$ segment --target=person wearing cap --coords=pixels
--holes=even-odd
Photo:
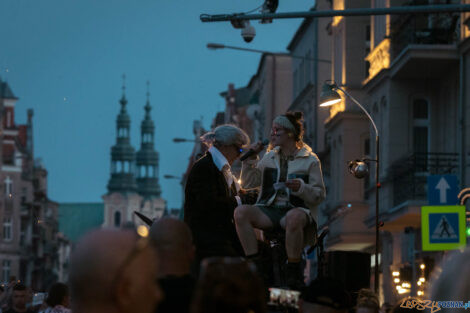
[[[185,189],[184,220],[191,229],[196,250],[196,256],[193,270],[197,275],[199,262],[204,258],[218,256],[239,256],[243,254],[236,232],[233,220],[234,208],[243,203],[240,193],[240,186],[231,171],[231,166],[235,160],[239,158],[245,146],[249,145],[249,137],[243,130],[233,125],[227,125],[219,126],[201,137],[201,141],[209,147],[207,153],[194,164],[189,173]]]
[[[255,205],[243,205],[236,208],[235,215],[235,221],[238,235],[247,258],[253,260],[262,273],[267,271],[268,264],[262,260],[258,252],[258,245],[255,234],[254,228],[265,230],[286,231],[286,249],[288,260],[285,273],[287,284],[290,288],[299,290],[303,285],[303,273],[301,263],[301,253],[306,244],[314,244],[316,237],[316,224],[315,220],[317,207],[325,198],[325,191],[319,159],[308,145],[303,142],[303,114],[300,112],[288,113],[278,116],[273,120],[270,145],[267,152],[260,161],[258,157],[246,160],[242,165],[242,180],[244,188],[253,188],[261,186],[261,191]],[[262,148],[261,144],[252,145],[252,149],[259,152]]]
[[[347,313],[351,308],[352,304],[350,295],[339,281],[327,278],[318,278],[309,283],[311,284],[302,290],[299,302],[299,313],[315,313],[319,312],[324,313]]]

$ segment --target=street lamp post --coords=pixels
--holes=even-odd
[[[164,178],[167,179],[177,179],[182,180],[182,177],[171,175],[166,174],[165,176],[164,174]]]
[[[380,225],[379,220],[379,191],[381,186],[379,178],[379,167],[380,163],[379,158],[379,134],[375,123],[370,115],[364,107],[351,95],[347,91],[340,87],[334,82],[327,82],[323,85],[323,89],[320,98],[320,107],[325,107],[333,105],[342,101],[340,96],[336,90],[339,90],[360,107],[360,108],[366,115],[370,121],[374,129],[376,137],[376,159],[374,160],[376,163],[376,174],[375,172],[376,180],[375,203],[375,261],[374,284],[375,293],[378,293],[379,283],[379,230]]]
[[[173,142],[177,143],[186,142],[195,142],[198,141],[194,139],[178,138],[173,138]]]
[[[232,46],[223,44],[215,43],[207,43],[207,48],[212,50],[223,49],[229,49],[256,53],[272,55],[279,54],[274,52],[263,50],[246,48],[242,47]],[[311,61],[315,61],[319,62],[330,63],[331,65],[331,61],[329,60],[313,58],[306,57],[289,54],[285,55],[293,58]]]

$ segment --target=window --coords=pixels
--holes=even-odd
[[[150,172],[149,176],[152,177],[154,177],[154,166],[150,166]]]
[[[3,237],[4,241],[11,241],[12,239],[12,222],[11,217],[6,217],[4,218],[3,227]]]
[[[114,226],[116,227],[120,227],[121,225],[121,212],[117,211],[114,214]]]
[[[140,177],[145,177],[145,166],[140,166]]]
[[[9,260],[3,260],[2,263],[2,274],[3,282],[5,282],[5,283],[9,281],[10,277],[11,261]]]
[[[11,127],[12,123],[12,114],[10,110],[8,110],[7,113],[7,121],[6,125],[7,123],[6,127],[9,128]]]
[[[124,161],[124,172],[127,173],[129,172],[129,161]]]
[[[118,136],[122,138],[127,137],[127,129],[125,128],[119,128],[118,132]]]
[[[5,196],[10,196],[12,192],[12,182],[13,182],[9,176],[8,175],[4,181],[5,185],[4,184],[5,188]]]

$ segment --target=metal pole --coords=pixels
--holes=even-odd
[[[379,225],[379,191],[381,186],[380,181],[379,175],[380,167],[380,160],[379,135],[377,127],[375,123],[370,115],[364,107],[351,95],[345,90],[341,88],[334,82],[334,89],[340,90],[347,96],[355,103],[359,106],[369,119],[375,131],[376,137],[376,178],[375,201],[375,258],[374,281],[374,290],[377,295],[379,291],[379,252],[380,235],[379,232],[380,223]]]
[[[459,129],[458,127],[459,150],[459,163],[460,179],[460,183],[461,189],[465,188],[466,184],[466,169],[465,146],[466,135],[465,132],[466,127],[465,106],[465,99],[466,95],[465,93],[466,77],[465,71],[466,59],[462,54],[460,57],[459,76],[459,90],[459,100],[458,121]]]
[[[218,49],[229,49],[242,51],[251,52],[270,55],[285,55],[294,58],[312,61],[322,62],[329,63],[331,64],[331,60],[320,59],[304,57],[302,56],[294,55],[287,53],[278,53],[262,50],[233,46],[221,44],[212,43],[208,43],[207,48],[215,50]]]
[[[376,139],[376,175],[375,206],[375,237],[376,235],[375,242],[375,261],[374,284],[374,290],[377,295],[379,291],[379,250],[380,252],[379,245],[379,190],[381,186],[380,184],[379,175],[380,166],[379,155],[380,151],[379,146],[379,136],[377,132]]]
[[[309,18],[322,17],[345,16],[359,16],[401,14],[427,14],[434,13],[457,12],[470,12],[470,4],[447,4],[445,5],[434,5],[412,6],[408,6],[384,8],[364,8],[341,10],[306,11],[295,12],[277,13],[251,14],[238,13],[230,14],[218,14],[216,15],[204,14],[199,15],[202,22],[216,22],[238,20],[250,20],[273,19]]]

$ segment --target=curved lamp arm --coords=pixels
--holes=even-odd
[[[355,103],[358,105],[367,116],[371,122],[375,131],[377,137],[379,135],[378,132],[378,130],[375,123],[370,115],[367,111],[353,96],[343,89],[342,88],[335,84],[334,88],[340,90],[346,95]]]

